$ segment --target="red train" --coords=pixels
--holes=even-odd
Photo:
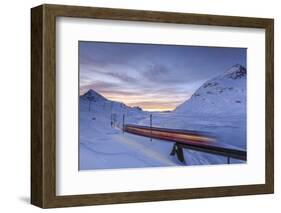
[[[237,149],[228,148],[223,146],[223,145],[216,142],[216,138],[210,134],[203,132],[186,130],[170,129],[165,128],[151,127],[135,125],[128,124],[123,126],[123,131],[126,132],[151,138],[160,139],[172,142],[176,142],[176,145],[181,148],[191,149],[208,153],[225,156],[229,158],[234,158],[242,160],[246,160],[246,155],[247,155],[246,151]]]

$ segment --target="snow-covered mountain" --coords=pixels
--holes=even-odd
[[[84,109],[89,111],[89,112],[97,110],[98,111],[102,111],[103,113],[124,112],[130,111],[131,112],[140,112],[143,110],[139,107],[132,107],[128,106],[123,103],[109,100],[97,92],[91,89],[81,96],[80,97],[80,103]]]
[[[227,70],[223,73],[209,80],[202,85],[192,96],[192,97],[179,106],[174,110],[175,113],[189,115],[204,115],[208,114],[233,115],[237,115],[246,114],[246,77],[247,75],[246,68],[238,64],[233,66]]]
[[[123,115],[126,123],[130,122],[134,122],[141,116],[146,115],[146,112],[142,111],[141,107],[132,107],[128,106],[123,103],[109,100],[94,90],[91,89],[85,93],[86,94],[81,95],[79,100],[80,106],[79,104],[80,118],[80,126],[81,126],[80,130],[82,131],[85,129],[81,128],[85,125],[88,127],[94,125],[95,127],[98,126],[105,129],[111,127],[112,123],[114,123],[114,126],[122,127],[123,121]]]
[[[91,89],[89,90],[84,94],[80,97],[83,99],[92,99],[99,102],[99,101],[103,102],[108,100],[105,98],[105,97]]]

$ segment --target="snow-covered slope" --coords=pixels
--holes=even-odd
[[[87,137],[92,134],[93,131],[99,132],[100,131],[103,133],[112,131],[112,128],[121,128],[123,124],[123,115],[126,123],[133,123],[137,120],[143,118],[140,116],[144,116],[145,112],[143,112],[141,108],[137,107],[130,107],[122,103],[114,101],[110,101],[100,94],[92,90],[88,90],[84,95],[80,96],[79,101],[80,104],[79,107],[80,116],[79,114],[80,128],[80,138]]]
[[[137,107],[129,107],[122,103],[109,100],[92,90],[90,90],[80,97],[79,116],[79,150],[80,154],[79,165],[79,170],[100,169],[139,168],[161,166],[173,166],[178,165],[176,158],[169,156],[169,153],[172,148],[173,144],[169,142],[163,143],[152,144],[149,138],[128,134],[122,132],[123,114],[125,119],[125,123],[138,123],[138,121],[150,116],[149,114]],[[114,118],[114,123],[111,122]]]
[[[208,114],[231,115],[240,115],[246,113],[246,78],[247,74],[246,70],[243,66],[239,65],[235,65],[223,73],[211,79],[206,82],[193,94],[191,98],[176,108],[174,112],[176,113],[188,115],[203,115]]]
[[[139,107],[132,107],[128,106],[123,103],[109,100],[105,98],[105,97],[91,89],[84,94],[85,95],[80,96],[80,112],[86,112],[93,113],[97,115],[101,115],[103,116],[107,115],[116,114],[117,116],[125,114],[129,116],[129,115],[134,114],[138,114],[143,112],[141,108]]]

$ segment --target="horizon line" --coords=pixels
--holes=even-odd
[[[92,91],[100,95],[107,100],[112,102],[116,102],[121,103],[127,106],[128,107],[132,108],[137,107],[141,109],[142,111],[149,112],[171,112],[175,110],[175,109],[186,101],[190,99],[191,97],[191,96],[185,100],[183,102],[172,108],[167,108],[169,107],[163,108],[160,107],[156,108],[145,108],[138,105],[133,104],[131,105],[122,101],[118,101],[107,97],[101,93],[96,91],[96,90],[90,88],[85,92],[82,95],[80,90],[79,97],[80,97],[84,96],[87,92]]]

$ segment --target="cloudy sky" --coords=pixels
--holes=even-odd
[[[205,81],[223,72],[233,65],[237,64],[246,65],[246,49],[242,48],[223,48],[167,45],[141,44],[112,43],[98,42],[91,42],[79,41],[79,48],[80,91],[80,96],[90,89],[92,89],[109,99],[125,103],[130,106],[139,106],[145,110],[154,111],[159,111],[172,110],[181,103],[190,98],[197,88],[201,86]]]

